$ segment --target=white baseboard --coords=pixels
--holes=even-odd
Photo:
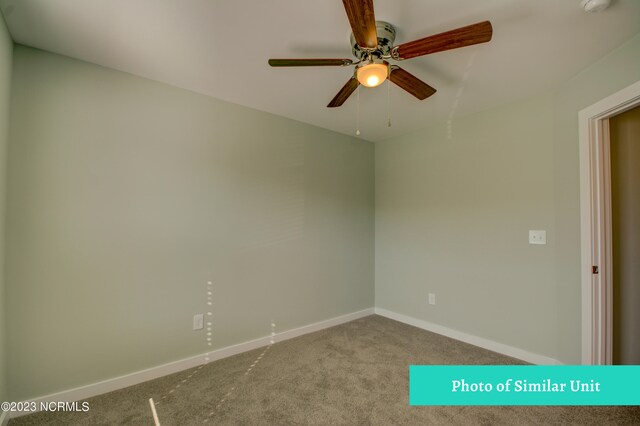
[[[35,398],[28,401],[35,401],[39,407],[41,402],[73,402],[127,387],[195,367],[205,363],[204,359],[207,355],[211,362],[262,347],[269,345],[271,340],[271,336],[264,337],[219,349],[206,353],[194,356],[129,374],[87,385]],[[274,341],[278,342],[314,332],[348,322],[374,314],[374,307],[364,310],[344,315],[275,334]],[[7,414],[7,419],[29,414],[28,412],[14,412],[12,413],[3,413],[1,420]],[[5,426],[1,422],[0,426]]]
[[[345,323],[374,314],[380,315],[397,321],[430,331],[534,364],[543,365],[561,365],[557,360],[452,329],[380,308],[370,308],[275,334],[276,342],[282,341]],[[114,378],[91,384],[31,399],[39,406],[41,402],[73,402],[120,389],[195,367],[204,363],[205,353]],[[209,352],[210,362],[269,345],[271,336],[266,336],[257,339]],[[0,415],[0,426],[5,426],[10,418],[17,417],[28,413],[16,412],[12,413],[4,412]]]
[[[505,355],[538,365],[561,365],[562,363],[555,359],[530,352],[514,347],[472,335],[422,320],[400,314],[381,308],[375,308],[375,313],[382,316],[410,325],[455,339],[467,343]]]

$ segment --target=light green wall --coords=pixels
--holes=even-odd
[[[213,280],[213,350],[270,334],[272,318],[279,332],[373,306],[374,194],[374,146],[367,142],[97,66],[29,48],[15,46],[9,178],[8,243],[11,249],[7,259],[9,332],[9,385],[15,401],[99,381],[207,351],[204,332],[191,332],[192,314],[206,311],[206,281]]]
[[[5,246],[5,205],[6,183],[6,155],[9,137],[10,98],[13,43],[1,14],[0,15],[0,401],[7,401],[6,382],[6,365],[5,361],[6,349],[5,335],[6,331],[6,313],[4,268]]]
[[[452,139],[448,138],[446,124],[431,127],[418,133],[376,145],[376,306],[541,354],[553,354],[557,339],[555,328],[557,322],[554,275],[555,230],[553,204],[553,97],[546,95],[452,121]],[[550,238],[546,246],[528,245],[528,229],[546,229]],[[436,305],[427,305],[428,293],[436,293]]]
[[[410,135],[376,144],[376,306],[557,359],[566,363],[579,363],[581,346],[580,230],[578,140],[578,111],[640,79],[640,36],[636,36],[618,49],[550,93],[453,121],[452,138],[448,139],[446,122]],[[528,229],[547,229],[546,246],[528,245]],[[429,307],[426,295],[435,292],[437,304]]]

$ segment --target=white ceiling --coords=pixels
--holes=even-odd
[[[327,109],[326,105],[352,74],[351,68],[269,68],[267,58],[308,57],[351,58],[348,21],[341,0],[0,0],[0,5],[15,42],[91,62],[347,134],[354,135],[356,124],[356,93],[341,108]],[[489,43],[407,60],[399,65],[439,90],[436,94],[424,101],[417,100],[393,84],[390,93],[392,128],[387,128],[387,88],[362,89],[360,95],[361,137],[375,141],[416,130],[430,122],[465,115],[548,90],[568,79],[640,31],[640,0],[615,0],[611,8],[600,14],[588,14],[579,9],[579,0],[374,0],[376,18],[394,24],[398,31],[396,44],[488,19],[494,26],[493,40]]]

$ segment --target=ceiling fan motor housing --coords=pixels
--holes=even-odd
[[[376,29],[378,42],[378,46],[375,52],[379,52],[379,55],[389,56],[394,40],[395,42],[396,32],[395,27],[390,23],[382,21],[376,21]],[[361,59],[369,54],[369,52],[361,48],[357,43],[352,32],[350,39],[353,54],[356,58]]]

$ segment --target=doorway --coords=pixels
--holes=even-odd
[[[589,365],[613,365],[614,303],[613,278],[614,274],[612,230],[613,226],[611,188],[610,129],[610,120],[615,117],[640,105],[640,81],[579,112],[580,150],[581,225],[582,305],[582,363]],[[637,324],[634,332],[639,332]]]
[[[639,259],[640,245],[640,106],[609,118],[610,145],[609,143],[611,203],[612,296],[612,356],[611,360],[613,365],[640,365],[640,263]]]

